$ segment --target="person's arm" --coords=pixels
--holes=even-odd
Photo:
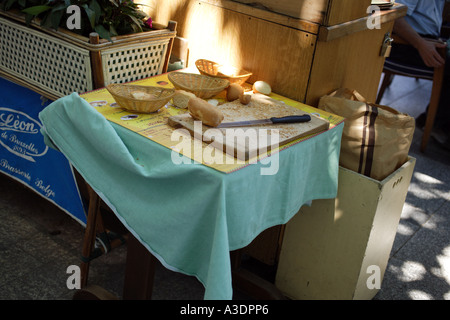
[[[425,64],[429,67],[438,67],[442,66],[445,62],[441,55],[437,52],[436,48],[445,48],[446,44],[442,42],[427,39],[420,36],[407,22],[404,18],[400,18],[395,21],[393,30],[394,32],[417,49]]]

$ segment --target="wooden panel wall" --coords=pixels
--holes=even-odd
[[[249,79],[250,83],[259,80],[264,80],[271,84],[274,92],[299,101],[304,101],[306,93],[311,64],[314,53],[317,36],[310,33],[301,31],[278,24],[269,22],[265,20],[200,1],[164,0],[154,0],[151,5],[152,15],[155,21],[163,24],[170,19],[178,22],[177,35],[189,39],[189,65],[193,66],[196,59],[204,58],[223,63],[227,63],[253,72],[253,76]]]
[[[344,37],[329,41],[318,41],[312,69],[312,74],[305,103],[316,107],[320,97],[330,93],[337,88],[346,87],[355,89],[371,102],[375,101],[379,83],[384,63],[384,58],[380,56],[381,47],[386,33],[391,31],[393,26],[393,21],[381,25],[381,29],[368,30],[354,33]]]
[[[301,19],[328,26],[334,25],[367,16],[367,9],[371,4],[371,0],[280,0],[276,1],[270,0],[260,0],[256,1],[252,0],[235,0],[235,1],[257,7],[260,7],[272,12],[277,12],[297,19]]]
[[[330,0],[327,10],[327,14],[323,24],[327,26],[330,26],[343,23],[349,21],[363,17],[367,16],[367,9],[371,4],[371,0]]]
[[[269,11],[281,13],[292,17],[306,20],[317,23],[322,24],[324,20],[329,0],[280,0],[276,1],[272,0],[235,0],[238,2],[264,8]]]

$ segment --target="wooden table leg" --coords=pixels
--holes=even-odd
[[[89,258],[91,254],[95,242],[96,232],[98,221],[99,212],[100,204],[100,198],[91,187],[87,185],[89,194],[89,204],[87,220],[85,232],[83,242],[82,252],[82,256],[83,260],[80,267],[81,271],[81,287],[83,288],[87,285],[89,269]]]
[[[156,259],[134,236],[130,234],[128,239],[127,250],[127,257],[123,293],[123,300],[147,300],[151,299],[153,286],[155,269],[156,263]]]
[[[285,300],[286,298],[278,289],[274,284],[241,267],[241,260],[242,250],[231,251],[230,257],[231,259],[232,273],[233,285],[241,291],[250,296],[257,299],[264,300]]]
[[[153,287],[155,268],[157,260],[133,235],[129,234],[127,238],[127,252],[125,276],[123,290],[123,300],[147,300],[151,299]],[[94,285],[85,285],[81,288],[83,289],[77,291],[72,298],[75,300],[116,300],[119,298],[101,287]]]

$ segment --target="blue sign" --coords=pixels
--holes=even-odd
[[[18,181],[26,185],[36,192],[62,209],[82,224],[86,225],[86,215],[71,166],[63,154],[47,146],[40,131],[42,126],[37,114],[53,101],[42,100],[40,95],[28,89],[1,78],[0,79],[0,171]]]

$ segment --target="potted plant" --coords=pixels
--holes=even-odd
[[[121,83],[139,79],[165,72],[176,32],[176,22],[170,22],[168,27],[155,23],[131,0],[0,0],[0,74],[12,79],[50,98],[55,99],[73,92],[84,92],[113,83]]]
[[[65,28],[72,15],[80,14],[80,22],[78,27],[68,28],[74,32],[87,36],[92,32],[97,32],[101,38],[107,39],[111,41],[111,37],[128,34],[136,33],[151,30],[152,24],[151,18],[139,8],[140,5],[135,3],[131,0],[2,0],[0,6],[5,11],[13,9],[19,10],[25,14],[25,20],[28,26],[33,19],[39,18],[40,22],[40,26],[45,27],[52,28],[56,30],[60,27]]]

